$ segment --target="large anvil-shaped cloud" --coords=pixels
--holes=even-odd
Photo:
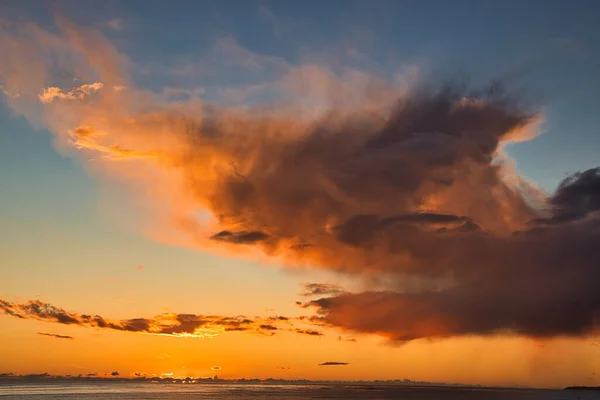
[[[161,227],[150,233],[159,240],[230,253],[271,256],[287,265],[302,263],[360,277],[385,276],[388,283],[385,292],[337,293],[308,303],[317,307],[322,322],[360,332],[372,332],[396,339],[510,332],[538,337],[589,334],[596,331],[600,305],[598,169],[587,170],[566,180],[550,198],[507,168],[502,152],[503,144],[531,138],[540,116],[494,86],[483,90],[470,90],[453,83],[442,88],[422,82],[400,90],[387,80],[354,69],[339,75],[322,66],[278,64],[279,77],[256,87],[282,94],[277,106],[258,104],[232,108],[197,98],[170,103],[158,94],[139,89],[128,78],[127,57],[98,32],[81,29],[66,21],[59,21],[57,33],[36,28],[5,29],[0,44],[8,53],[0,60],[2,87],[20,96],[8,98],[13,109],[55,132],[59,140],[97,159],[96,169],[112,177],[133,181],[153,213],[148,219]],[[127,91],[101,90],[91,92],[65,87],[59,100],[40,104],[38,94],[48,87],[58,87],[50,76],[47,54],[72,54],[53,61],[75,60],[77,65],[60,65],[66,71],[85,75],[107,87],[127,86]],[[166,323],[141,319],[114,323],[114,328],[174,334],[202,327],[207,317],[172,316]],[[86,324],[101,324],[89,315]],[[265,330],[272,332],[269,321],[264,321]]]

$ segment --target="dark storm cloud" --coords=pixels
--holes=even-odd
[[[600,193],[598,169],[593,169],[568,177],[549,200],[553,214],[544,220],[552,222],[541,228],[536,228],[505,236],[486,234],[476,231],[447,247],[442,241],[429,250],[435,254],[444,245],[443,258],[427,257],[431,262],[441,264],[453,274],[454,282],[443,290],[404,293],[391,291],[381,292],[347,293],[318,299],[305,304],[315,307],[326,323],[361,332],[378,333],[396,341],[405,341],[427,337],[446,337],[459,335],[512,333],[533,337],[571,336],[593,335],[598,332],[600,317],[600,247],[600,219],[598,214]]]
[[[339,241],[352,246],[358,247],[367,245],[375,239],[377,234],[386,234],[385,229],[396,226],[397,231],[403,230],[409,232],[410,230],[417,231],[425,227],[434,227],[438,232],[459,231],[465,232],[478,229],[478,225],[467,217],[448,214],[428,213],[416,213],[407,215],[393,216],[382,219],[375,215],[358,215],[351,218],[343,224],[333,228],[335,238]]]
[[[600,211],[600,168],[594,168],[579,172],[563,180],[549,201],[552,214],[550,218],[537,218],[534,222],[551,224],[565,222],[583,218],[594,212]]]
[[[224,244],[242,244],[258,247],[266,253],[349,273],[366,274],[379,272],[402,273],[409,269],[416,274],[430,274],[427,265],[439,266],[424,258],[439,257],[464,236],[479,231],[504,235],[524,227],[531,219],[539,216],[528,202],[526,197],[505,182],[502,169],[496,161],[501,142],[516,140],[530,130],[539,118],[535,112],[522,109],[514,99],[498,90],[472,91],[453,84],[440,88],[416,89],[401,97],[381,115],[360,110],[349,114],[334,111],[307,124],[281,121],[274,116],[252,119],[216,109],[212,116],[218,123],[208,139],[199,127],[187,134],[189,148],[181,168],[196,196],[210,191],[209,208],[224,228],[210,237]],[[225,153],[229,164],[207,190],[207,180],[196,175],[193,167],[205,159],[206,146],[213,146],[218,154]],[[231,126],[245,127],[228,131]],[[276,130],[277,134],[264,133]]]
[[[0,58],[0,63],[14,73],[0,78],[14,108],[37,123],[43,106],[42,123],[56,133],[58,143],[95,156],[99,163],[129,162],[143,171],[157,171],[155,179],[120,168],[103,168],[149,189],[156,210],[172,210],[173,219],[164,222],[175,234],[205,250],[218,245],[219,250],[256,255],[256,249],[289,265],[303,264],[349,275],[370,282],[375,276],[386,283],[386,291],[324,293],[304,306],[317,308],[318,319],[302,321],[383,335],[399,342],[424,337],[511,333],[536,337],[588,335],[597,332],[600,307],[599,169],[584,171],[565,180],[551,197],[545,198],[503,163],[503,145],[528,138],[541,117],[523,101],[504,92],[495,84],[477,91],[455,82],[441,87],[428,84],[428,78],[401,91],[391,83],[362,72],[346,80],[337,78],[335,71],[315,66],[286,66],[286,77],[274,86],[294,87],[292,98],[263,107],[229,108],[203,102],[166,103],[128,81],[120,66],[123,57],[109,41],[65,21],[56,26],[66,34],[47,32],[40,27],[27,34],[17,29],[7,37],[11,56]],[[170,335],[209,335],[216,330],[274,333],[278,321],[184,314],[171,314],[113,322],[100,316],[73,314],[39,301],[22,304],[0,303],[1,310],[13,317],[142,333]],[[46,61],[83,60],[72,72],[98,73],[99,82],[74,88],[48,87],[44,73],[26,75],[30,64],[49,71],[57,68]],[[48,37],[55,38],[45,46],[34,46],[26,54],[17,50]],[[124,97],[106,89],[115,85],[128,86]],[[71,35],[76,35],[91,46],[72,46]],[[318,112],[305,115],[307,98]],[[198,209],[212,216],[209,222],[196,216]],[[33,115],[25,110],[32,99],[36,105]],[[418,282],[409,291],[406,282]],[[101,58],[93,52],[103,48]]]

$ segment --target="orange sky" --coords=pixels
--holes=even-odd
[[[600,348],[588,340],[561,340],[539,341],[515,338],[467,338],[432,341],[422,340],[399,347],[393,347],[377,338],[364,335],[351,335],[357,342],[339,341],[338,336],[347,334],[331,330],[322,337],[310,337],[284,333],[269,337],[239,333],[229,333],[213,339],[175,338],[63,326],[33,321],[21,321],[2,317],[2,340],[0,370],[21,374],[34,373],[68,374],[109,373],[117,370],[122,376],[131,376],[137,372],[152,374],[172,373],[176,376],[212,376],[216,374],[223,378],[256,377],[260,378],[365,380],[372,379],[403,379],[501,385],[520,385],[550,387],[559,387],[570,384],[596,384],[597,380],[589,371],[597,370]],[[72,340],[41,336],[36,332],[48,332],[76,337]],[[349,362],[347,366],[317,366],[326,361]],[[215,366],[222,367],[218,372],[210,369]]]
[[[391,80],[352,67],[342,71],[311,63],[296,65],[251,52],[233,40],[218,42],[218,48],[245,68],[285,70],[255,91],[277,91],[283,100],[274,108],[269,104],[215,105],[186,88],[147,89],[132,78],[135,62],[103,29],[81,26],[66,18],[57,18],[51,30],[37,24],[10,24],[0,35],[0,46],[11,54],[0,61],[3,109],[12,121],[2,134],[23,136],[32,141],[15,143],[14,171],[8,171],[15,193],[6,194],[7,211],[2,216],[0,295],[5,313],[0,315],[0,373],[106,374],[117,370],[121,376],[156,375],[360,380],[395,379],[548,387],[600,384],[600,343],[595,337],[595,302],[572,324],[562,306],[574,293],[554,284],[561,279],[576,286],[590,269],[583,256],[580,276],[559,273],[544,244],[565,250],[564,237],[582,238],[597,216],[592,209],[566,227],[554,221],[569,215],[566,208],[550,214],[529,204],[548,201],[550,195],[517,174],[503,146],[532,139],[538,134],[543,113],[520,114],[491,101],[461,96],[444,103],[450,110],[433,129],[474,127],[489,134],[482,140],[472,134],[440,139],[435,131],[420,141],[395,142],[388,132],[419,121],[414,115],[433,115],[437,99],[411,97],[422,79],[418,65]],[[535,219],[551,232],[540,241],[514,233],[528,230]],[[198,327],[207,317],[218,326],[203,338]],[[324,292],[304,293],[307,283],[330,284]],[[34,165],[36,145],[42,148],[49,164]],[[35,300],[57,307],[33,311],[24,304]],[[191,337],[177,337],[172,332],[176,317],[186,321],[175,327]],[[64,168],[60,173],[43,175],[54,163]],[[26,183],[25,174],[38,175],[40,184]],[[398,98],[403,106],[396,114],[388,112]],[[540,277],[541,283],[523,284],[531,277]],[[323,362],[342,362],[348,365],[318,366]],[[183,92],[187,100],[172,99]],[[283,315],[288,321],[268,319]],[[60,322],[58,313],[71,319]],[[98,315],[104,322],[89,322]]]

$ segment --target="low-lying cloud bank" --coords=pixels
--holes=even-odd
[[[271,336],[278,331],[288,331],[304,335],[321,336],[321,332],[315,330],[295,328],[290,318],[280,316],[264,318],[248,318],[244,316],[237,316],[233,317],[223,316],[167,313],[158,315],[152,318],[136,318],[121,320],[111,320],[99,315],[81,314],[68,311],[38,300],[21,303],[10,302],[0,299],[0,311],[6,315],[22,319],[30,319],[59,324],[70,325],[165,336],[199,338],[211,338],[227,332],[245,332]],[[38,334],[63,339],[72,339],[74,337],[45,333]],[[306,326],[306,321],[300,323]]]

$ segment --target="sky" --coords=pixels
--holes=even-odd
[[[0,372],[137,376],[204,376],[303,379],[398,379],[544,387],[599,384],[600,271],[597,264],[600,229],[600,134],[600,41],[598,33],[600,6],[596,1],[293,1],[133,1],[4,1],[0,7],[0,224]]]

